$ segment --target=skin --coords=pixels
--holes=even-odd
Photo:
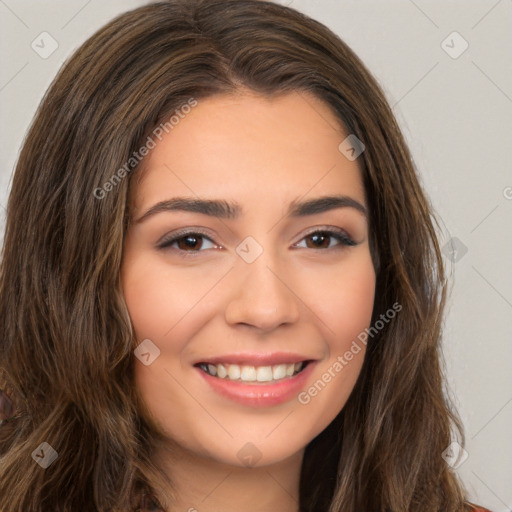
[[[317,360],[304,389],[311,387],[348,350],[358,334],[370,325],[375,289],[375,273],[369,251],[367,217],[355,208],[342,207],[296,219],[286,215],[289,202],[336,194],[350,197],[366,207],[364,187],[357,161],[347,159],[337,148],[347,135],[328,106],[310,94],[294,92],[270,99],[242,89],[239,94],[218,96],[202,100],[149,152],[130,200],[133,223],[129,227],[125,243],[121,277],[121,285],[138,343],[149,338],[161,352],[148,367],[135,359],[136,387],[152,418],[169,440],[169,449],[163,447],[154,458],[168,469],[176,488],[176,510],[221,511],[298,511],[299,477],[305,446],[333,420],[346,403],[361,370],[365,345],[308,404],[300,404],[296,396],[282,404],[266,407],[251,407],[233,402],[213,391],[193,365],[199,358],[238,352],[296,352]],[[179,196],[237,201],[244,209],[239,219],[222,219],[194,212],[165,211],[136,222],[153,204]],[[182,240],[165,249],[156,247],[162,237],[184,228],[203,229],[207,236],[193,241],[191,250]],[[247,236],[252,236],[264,251],[253,263],[247,263],[235,250]],[[333,237],[318,241],[310,233],[326,227],[343,229],[358,245],[346,246]],[[236,454],[247,442],[261,458],[248,468]]]

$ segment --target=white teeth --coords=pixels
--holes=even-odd
[[[241,374],[241,370],[239,366],[237,365],[229,365],[228,368],[228,376],[230,380],[235,380],[239,379]]]
[[[262,367],[258,367],[257,370],[257,381],[260,382],[266,382],[272,380],[273,376],[272,367],[270,366],[266,366]]]
[[[223,378],[225,378],[227,375],[227,371],[223,364],[218,364],[217,367],[217,373],[218,377]]]
[[[281,364],[273,367],[272,372],[273,379],[276,380],[283,378],[286,376],[286,372],[287,366],[286,364]]]
[[[242,366],[241,374],[240,378],[244,381],[256,381],[257,373],[256,375],[256,370],[254,366]]]
[[[226,378],[229,380],[237,380],[245,382],[267,382],[280,380],[294,375],[303,369],[304,362],[296,363],[280,364],[272,366],[262,366],[258,367],[246,365],[241,366],[234,364],[218,364],[202,363],[200,366],[202,370],[211,375],[220,378]]]

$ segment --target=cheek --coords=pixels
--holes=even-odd
[[[135,333],[135,345],[151,340],[155,347],[157,356],[147,365],[134,358],[134,377],[138,395],[145,406],[145,416],[161,434],[168,436],[185,445],[187,441],[182,424],[189,425],[195,418],[187,412],[190,408],[190,395],[181,384],[182,364],[182,354],[194,329],[188,321],[192,313],[197,311],[192,308],[200,299],[204,291],[182,282],[178,282],[175,275],[171,275],[163,265],[146,265],[127,261],[123,283],[123,293]]]
[[[202,410],[193,410],[194,402],[185,382],[181,381],[184,374],[188,379],[191,370],[181,360],[190,340],[201,326],[204,315],[204,294],[219,280],[218,276],[200,270],[181,273],[148,255],[140,256],[126,251],[121,276],[123,294],[135,334],[134,347],[148,338],[158,348],[158,356],[147,366],[134,358],[134,375],[137,391],[149,415],[146,419],[151,421],[162,434],[169,436],[184,445],[189,443],[187,426],[196,423],[199,416],[205,422],[211,421],[210,417],[204,415]],[[209,428],[214,429],[216,424],[208,424]]]
[[[183,338],[175,335],[186,324],[185,320],[187,316],[201,300],[210,285],[211,276],[207,277],[190,273],[184,276],[170,270],[169,266],[157,261],[148,262],[149,258],[145,262],[141,259],[127,260],[123,268],[123,293],[138,343],[145,338],[162,341],[173,334],[173,339],[178,340]],[[179,350],[179,346],[173,345],[172,349]]]
[[[345,350],[345,346],[358,336],[370,323],[373,310],[375,291],[375,273],[369,252],[360,250],[344,264],[327,269],[323,272],[317,272],[314,279],[303,292],[308,299],[308,305],[322,322],[318,324],[323,325],[326,339],[332,356],[337,351]]]
[[[312,419],[310,433],[313,437],[320,432],[333,420],[343,407],[353,389],[361,370],[366,350],[365,333],[371,322],[375,292],[375,273],[369,253],[361,251],[356,258],[352,258],[335,270],[331,269],[323,275],[317,274],[314,285],[305,291],[310,299],[308,305],[321,321],[316,322],[322,329],[326,352],[325,358],[317,364],[314,378],[310,384],[298,397],[298,401],[309,413]]]

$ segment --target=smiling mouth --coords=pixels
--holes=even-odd
[[[224,364],[198,363],[196,366],[209,375],[216,378],[238,382],[271,383],[278,382],[293,377],[303,371],[310,361],[304,361],[296,363],[288,363],[269,366],[254,366],[248,365]]]

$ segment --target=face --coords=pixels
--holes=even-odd
[[[247,93],[203,99],[157,142],[144,161],[142,180],[133,187],[131,201],[132,220],[125,242],[120,282],[137,339],[135,366],[136,387],[153,420],[168,437],[190,453],[232,465],[267,465],[299,453],[339,414],[355,384],[363,362],[365,347],[357,338],[369,325],[374,301],[375,275],[369,248],[365,193],[358,164],[338,149],[348,134],[343,132],[331,109],[312,95],[296,92],[270,99]]]

